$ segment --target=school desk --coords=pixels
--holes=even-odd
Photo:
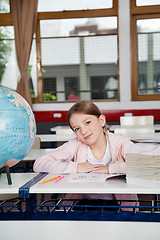
[[[131,140],[133,140],[139,142],[144,142],[148,143],[146,142],[151,143],[160,143],[160,133],[154,133],[156,134],[151,134],[147,135],[146,133],[146,135],[134,136],[130,136]]]
[[[119,124],[115,125],[108,125],[108,129],[112,132],[114,132],[116,128],[120,128],[122,126]],[[159,133],[160,131],[160,124],[154,124],[153,127],[154,125],[155,133]]]
[[[58,175],[62,175],[63,174],[33,173],[11,173],[12,185],[8,185],[7,180],[6,174],[2,173],[0,176],[0,194],[18,193],[20,188],[24,185],[28,183],[29,181],[33,181],[35,183],[31,187],[27,187],[28,194],[49,193],[107,193],[130,194],[134,193],[141,194],[160,194],[160,183],[154,184],[140,184],[134,183],[136,184],[127,184],[125,178],[113,178],[103,182],[68,182],[69,175],[67,173],[57,184],[52,181],[42,184],[40,182],[54,177]]]
[[[52,149],[48,148],[50,149],[31,149],[29,153],[27,155],[23,160],[24,161],[35,161],[35,160],[43,155],[47,154],[48,153],[54,149]]]
[[[6,174],[0,174],[0,194],[15,193],[16,195],[19,191],[19,198],[26,199],[26,203],[30,206],[28,211],[35,207],[36,211],[31,214],[27,215],[27,217],[32,218],[42,218],[43,214],[45,215],[46,220],[50,218],[54,218],[54,214],[51,214],[39,212],[38,210],[35,196],[38,194],[52,194],[81,193],[106,193],[129,194],[135,193],[140,194],[160,194],[160,184],[141,185],[139,184],[128,184],[125,179],[110,179],[106,181],[102,182],[81,182],[83,183],[69,182],[67,180],[69,175],[65,175],[65,177],[56,183],[52,181],[42,184],[40,182],[54,177],[62,174],[55,174],[39,173],[41,174],[33,173],[11,173],[12,185],[7,185],[7,181]],[[160,221],[160,211],[158,215],[152,216],[153,218],[157,217],[156,221]],[[103,215],[98,217],[98,219],[103,219]],[[133,211],[132,213],[134,218],[136,221],[136,213],[134,217]],[[121,212],[120,215],[117,215],[117,220],[122,214]],[[66,215],[66,219],[69,216],[70,219],[71,215]],[[132,209],[136,211],[137,206]],[[114,219],[116,216],[114,213]],[[85,217],[84,215],[80,217]],[[71,213],[74,214],[75,218],[75,213]]]
[[[54,148],[59,146],[73,138],[73,136],[67,135],[63,134],[65,135],[61,135],[57,136],[56,134],[37,134],[39,135],[35,135],[40,138],[41,142],[40,144],[41,148]]]
[[[38,181],[34,186],[32,186],[29,191],[30,194],[45,193],[98,193],[111,193],[126,194],[130,194],[134,193],[139,194],[160,194],[160,181],[159,184],[142,185],[138,184],[130,184],[126,183],[126,181],[124,177],[119,177],[106,180],[108,181],[98,182],[68,182],[69,173],[68,175],[67,173],[63,179],[62,179],[56,184],[52,181],[48,182],[44,184],[40,184]],[[51,174],[51,173],[44,176],[43,181],[54,177],[58,175],[63,175],[61,174]]]
[[[8,186],[7,177],[5,173],[1,173],[3,174],[0,174],[0,194],[15,194],[19,193],[19,188],[34,177],[36,175],[38,174],[32,173],[11,173],[12,184]]]
[[[40,137],[42,143],[43,142],[57,142],[55,143],[60,142],[64,142],[69,140],[73,138],[73,136],[64,135],[58,136],[55,134],[38,134],[35,136]]]
[[[11,166],[11,172],[31,172],[33,171],[33,167],[34,161],[43,155],[47,154],[48,153],[54,149],[50,148],[44,149],[37,148],[39,149],[31,149],[24,159],[18,163],[19,164],[13,166],[12,168]]]
[[[72,205],[66,205],[63,202],[58,204],[52,200],[41,203],[38,202],[39,200],[38,196],[42,193],[50,194],[57,193],[119,193],[160,194],[160,187],[157,185],[146,185],[126,184],[125,178],[115,179],[111,179],[104,182],[98,182],[78,183],[68,182],[68,174],[56,184],[52,181],[42,184],[40,182],[58,175],[59,174],[33,173],[12,173],[11,176],[13,185],[7,185],[6,174],[0,174],[0,193],[19,193],[23,204],[18,203],[10,204],[1,202],[0,207],[0,216],[1,236],[9,240],[14,232],[15,239],[21,239],[18,237],[23,235],[23,240],[32,239],[41,239],[40,235],[46,240],[50,239],[51,234],[56,239],[75,239],[79,240],[88,236],[88,239],[95,239],[99,238],[103,240],[107,237],[113,240],[120,239],[128,239],[132,240],[135,239],[156,240],[160,238],[160,212],[154,209],[139,213],[134,209],[130,212],[119,212],[118,210],[113,212],[101,211],[101,207],[98,211],[86,211],[83,207],[82,211],[78,211],[70,210]],[[31,229],[25,234],[26,229]],[[13,204],[18,205],[17,209]],[[6,229],[10,229],[10,231],[6,231]],[[6,212],[5,208],[8,208]]]
[[[67,141],[75,137],[75,133],[74,135],[71,131],[73,131],[67,126],[56,126],[58,127],[51,128],[51,132],[55,134],[51,134],[51,135],[49,138],[47,134],[45,138],[45,136],[42,136],[43,141],[48,138],[48,141],[52,139],[57,139],[57,142],[62,140],[62,137],[64,141]],[[158,125],[154,125],[155,127],[155,131],[157,131],[153,134],[140,134],[128,135],[125,137],[129,137],[131,140],[139,142],[155,142],[160,143],[160,125],[156,124]],[[119,128],[122,126],[118,125],[112,125],[108,127],[111,132],[114,132],[115,128]],[[52,136],[54,137],[51,137]]]

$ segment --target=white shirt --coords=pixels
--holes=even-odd
[[[87,161],[93,164],[99,164],[108,165],[111,161],[111,154],[109,146],[109,142],[107,137],[106,135],[107,145],[105,154],[101,160],[97,160],[92,153],[92,152],[89,146],[88,145]],[[90,199],[100,199],[109,200],[113,199],[113,195],[111,194],[83,194],[83,197]]]
[[[89,146],[88,147],[87,161],[93,164],[99,164],[108,165],[109,163],[110,161],[111,163],[111,155],[109,146],[109,142],[107,137],[106,135],[107,145],[105,154],[101,160],[97,160],[92,153],[92,152]]]

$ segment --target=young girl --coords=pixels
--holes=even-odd
[[[71,140],[47,154],[41,157],[36,160],[33,168],[35,172],[62,173],[126,173],[125,157],[124,156],[125,152],[129,151],[131,144],[134,144],[130,140],[119,135],[107,132],[105,117],[96,105],[90,101],[82,101],[73,105],[68,112],[67,120],[70,127],[76,134],[77,138]],[[113,194],[105,194],[99,195],[95,194],[89,195],[84,194],[80,197],[86,198],[111,200],[116,199],[137,200],[136,195],[124,195],[116,194],[114,197]]]

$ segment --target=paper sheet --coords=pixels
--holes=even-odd
[[[110,178],[120,176],[125,174],[109,174],[93,173],[76,173],[74,174],[70,174],[68,178],[68,182],[103,182]]]

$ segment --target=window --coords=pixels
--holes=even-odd
[[[113,98],[113,99],[118,100],[118,94],[111,94],[112,91],[118,91],[118,83],[115,90],[115,81],[118,82],[118,56],[117,33],[117,17],[99,17],[95,18],[70,19],[52,20],[40,20],[41,40],[42,72],[43,79],[47,77],[56,77],[57,81],[56,90],[56,101],[60,101],[71,100],[71,96],[75,95],[75,99],[94,99],[105,100]],[[101,75],[111,76],[115,75],[115,79],[110,78],[110,83],[105,85],[108,92],[108,94],[100,94],[104,88],[104,84],[99,85],[99,80],[98,76],[103,76]],[[92,76],[96,76],[94,83],[97,81],[98,89],[90,80]],[[52,89],[48,89],[48,93],[52,93]],[[108,97],[109,91],[112,97]]]
[[[94,99],[103,100],[113,99],[119,102],[118,75],[118,20],[118,2],[115,0],[101,0],[98,2],[88,1],[90,0],[76,2],[72,1],[60,1],[54,4],[48,0],[38,0],[38,14],[36,32],[34,38],[29,62],[28,73],[30,87],[33,100],[34,103],[39,102],[52,101],[56,102],[65,101],[73,101],[73,99]],[[5,52],[0,50],[1,57],[0,84],[16,90],[19,77],[19,72],[16,60],[14,37],[9,1],[2,0],[0,10],[0,41],[1,47],[5,46]],[[14,80],[11,87],[9,80],[9,87],[7,81],[11,76]],[[12,76],[6,74],[12,73]]]
[[[159,77],[160,71],[160,48],[159,44],[160,40],[160,14],[155,13],[155,7],[156,6],[144,7],[143,5],[144,1],[137,1],[141,7],[137,7],[134,5],[136,1],[132,1],[131,8],[131,38],[132,62],[131,67],[132,65],[132,100],[147,100],[151,99],[153,100],[160,99],[160,81]],[[160,4],[156,7],[160,12]],[[148,1],[149,3],[154,2],[152,1]],[[155,2],[158,3],[158,1]]]

